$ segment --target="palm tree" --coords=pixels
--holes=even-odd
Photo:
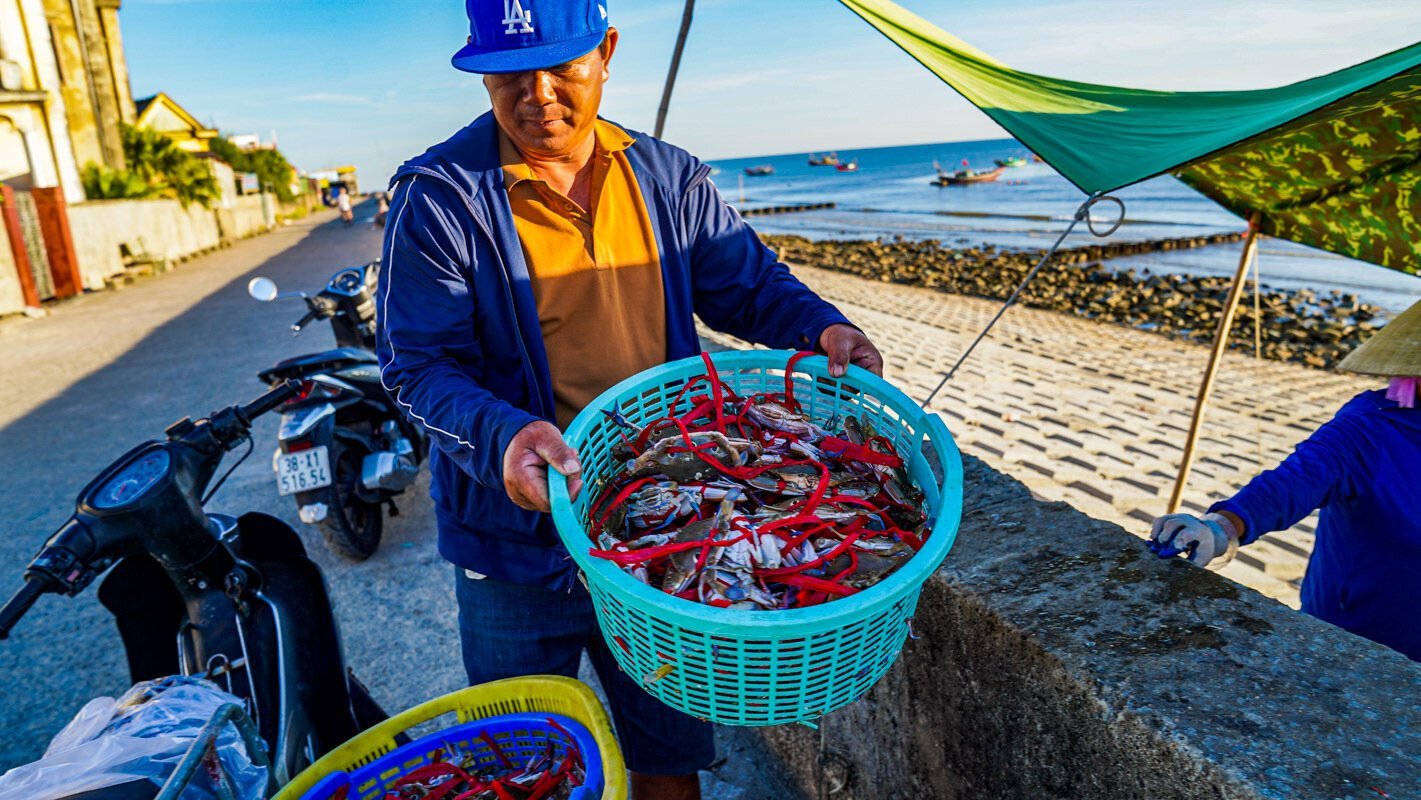
[[[157,131],[125,125],[122,130],[124,153],[130,171],[156,189],[158,193],[178,199],[184,207],[195,201],[205,207],[220,196],[220,191],[208,165],[177,146],[174,140]]]

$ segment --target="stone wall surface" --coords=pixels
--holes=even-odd
[[[909,641],[898,664],[864,699],[824,719],[825,791],[831,798],[1021,798],[1025,799],[1340,798],[1421,797],[1421,665],[1183,561],[1159,561],[1137,537],[1057,502],[1038,501],[1023,485],[967,456],[965,513],[958,540],[943,567],[924,588],[916,618],[919,639]],[[818,795],[820,733],[787,725],[754,733],[809,797]]]
[[[119,247],[122,242],[136,247],[141,239],[151,255],[175,260],[212,248],[221,243],[221,232],[214,212],[195,204],[184,207],[174,199],[93,201],[68,207],[74,242],[78,252],[86,290],[105,288],[105,279],[124,270]]]
[[[268,231],[274,223],[274,219],[269,219],[271,204],[264,204],[262,195],[246,195],[230,198],[229,207],[216,210],[222,239],[229,241],[244,238]]]

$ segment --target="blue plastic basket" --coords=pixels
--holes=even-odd
[[[814,607],[776,611],[745,611],[713,608],[673,597],[632,578],[614,563],[590,556],[589,508],[602,486],[621,466],[610,453],[622,436],[602,410],[617,409],[634,426],[689,410],[689,400],[670,406],[686,382],[706,371],[701,358],[685,359],[648,370],[609,389],[574,419],[564,437],[579,452],[586,489],[570,503],[565,480],[552,471],[550,485],[553,514],[559,535],[586,578],[605,640],[622,669],[665,703],[695,717],[733,725],[767,725],[811,721],[858,698],[887,671],[904,643],[922,584],[944,560],[956,536],[962,509],[962,469],[960,456],[944,424],[897,389],[862,368],[850,367],[844,378],[831,378],[823,356],[798,361],[793,376],[797,401],[817,421],[847,414],[865,415],[904,457],[911,477],[926,493],[925,509],[934,523],[923,549],[884,581],[860,593]],[[719,352],[712,357],[721,379],[740,395],[783,391],[789,351]],[[936,476],[929,451],[942,473]]]
[[[602,762],[596,740],[586,727],[571,718],[552,713],[521,713],[496,716],[462,724],[430,734],[390,752],[351,772],[338,771],[323,778],[301,796],[301,800],[332,800],[343,787],[347,800],[380,800],[397,779],[419,767],[433,762],[436,751],[449,752],[451,747],[473,753],[479,766],[499,766],[498,756],[480,737],[485,732],[495,741],[504,755],[515,763],[522,764],[545,753],[549,742],[553,742],[559,756],[566,753],[569,737],[548,721],[553,721],[566,730],[581,755],[585,771],[585,783],[571,792],[570,800],[598,800],[603,794]]]

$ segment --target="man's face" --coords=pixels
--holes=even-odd
[[[570,155],[591,136],[600,105],[603,85],[609,76],[608,65],[616,45],[618,33],[611,27],[603,45],[579,59],[548,69],[484,76],[484,83],[491,100],[493,112],[501,128],[521,152],[552,158]]]

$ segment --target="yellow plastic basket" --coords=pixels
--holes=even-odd
[[[456,691],[428,701],[392,717],[343,743],[303,771],[277,793],[274,800],[299,800],[321,780],[332,773],[353,771],[396,749],[395,737],[417,726],[453,712],[460,724],[501,715],[527,713],[556,713],[575,720],[591,731],[600,752],[604,783],[603,800],[625,800],[627,793],[625,766],[607,714],[589,687],[574,679],[558,676],[537,675],[495,681]]]

